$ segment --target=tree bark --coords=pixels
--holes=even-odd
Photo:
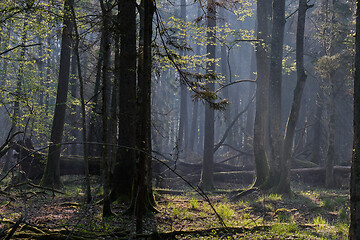
[[[64,5],[63,27],[60,60],[60,65],[58,83],[55,110],[52,127],[50,141],[51,145],[49,148],[48,157],[44,174],[41,183],[44,186],[59,187],[63,186],[60,179],[60,157],[61,145],[63,133],[67,98],[70,68],[70,61],[72,37],[73,26],[73,22],[71,18],[71,8],[73,5],[73,0],[65,0]]]

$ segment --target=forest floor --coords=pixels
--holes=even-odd
[[[127,205],[122,203],[113,204],[113,212],[117,215],[107,218],[102,218],[102,206],[98,203],[101,199],[101,189],[94,184],[93,192],[97,193],[91,204],[84,204],[85,198],[82,185],[76,178],[64,179],[65,186],[61,193],[53,192],[38,188],[22,185],[0,192],[0,239],[50,239],[175,239],[347,239],[349,223],[349,213],[348,188],[331,190],[306,186],[298,184],[292,186],[293,192],[292,197],[258,192],[254,192],[236,201],[231,201],[231,195],[228,189],[236,186],[227,186],[208,195],[211,204],[190,189],[185,188],[181,191],[174,191],[167,189],[159,189],[154,191],[158,213],[146,217],[143,235],[135,235],[135,219],[130,216],[124,215]],[[2,184],[3,191],[6,185]]]

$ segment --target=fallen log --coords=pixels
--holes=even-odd
[[[21,144],[15,142],[11,144],[11,148],[19,153],[15,155],[20,163],[21,170],[25,173],[26,177],[32,180],[40,180],[44,171],[47,154],[40,152],[36,152],[35,149],[31,149],[26,147]],[[84,161],[82,156],[60,156],[60,173],[62,176],[67,175],[84,175]],[[89,157],[89,173],[92,175],[100,175],[101,167],[101,157]]]
[[[315,168],[307,168],[291,169],[291,176],[292,180],[297,181],[301,181],[310,184],[325,185],[325,168],[321,167],[317,167]],[[238,184],[252,184],[254,176],[254,171],[229,171],[227,172],[214,172],[213,178],[215,182],[222,182]],[[341,183],[343,179],[344,180],[348,180],[351,170],[350,166],[334,166],[334,176],[337,183]],[[200,174],[192,174],[184,177],[185,179],[194,184],[198,183],[200,179]],[[177,177],[170,178],[163,178],[163,183],[171,185],[174,184],[179,184],[181,180]]]

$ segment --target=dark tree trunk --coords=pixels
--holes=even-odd
[[[137,124],[138,128],[137,137],[138,135],[137,145],[139,149],[138,155],[139,159],[139,163],[137,173],[137,177],[135,187],[136,191],[134,191],[132,204],[134,205],[136,218],[136,230],[139,234],[143,229],[143,216],[145,211],[153,210],[154,199],[153,198],[152,192],[151,145],[151,87],[152,65],[152,50],[151,46],[152,38],[152,23],[155,6],[153,0],[142,0],[140,7],[140,36],[139,45],[138,74],[138,94],[137,98],[138,120]]]
[[[211,190],[214,188],[213,179],[214,151],[213,153],[214,141],[214,109],[211,108],[209,103],[206,103],[205,108],[204,138],[203,164],[200,182],[199,186],[204,190]],[[208,56],[207,58],[212,60],[215,59],[215,46],[216,38],[215,40],[216,22],[216,5],[214,0],[207,0],[207,26],[210,31],[207,32],[207,52]],[[211,61],[207,63],[206,70],[208,74],[215,74],[215,63]],[[208,89],[211,91],[215,91],[215,77],[210,77],[209,81],[207,84]]]
[[[103,209],[103,216],[108,216],[112,215],[110,203],[110,183],[111,147],[108,145],[111,143],[109,130],[110,124],[110,107],[109,107],[111,103],[110,98],[111,94],[110,87],[110,78],[109,74],[110,70],[110,59],[111,51],[110,47],[111,33],[110,26],[111,28],[111,20],[112,16],[107,1],[105,2],[102,0],[100,1],[102,12],[102,16],[104,35],[104,56],[102,68],[102,131],[103,129],[102,137],[103,147],[102,145],[103,167],[104,182]]]
[[[136,148],[136,53],[136,0],[124,0],[119,3],[119,21],[120,27],[119,31],[120,35],[120,53],[119,76],[120,80],[119,95],[119,134],[118,143],[120,146],[118,150],[117,158],[112,181],[112,199],[114,200],[119,198],[123,200],[131,200],[131,194],[136,162],[134,149]]]
[[[63,133],[67,98],[70,68],[70,62],[72,38],[73,24],[71,17],[71,8],[73,5],[73,0],[65,0],[64,5],[64,10],[63,25],[61,49],[60,60],[60,65],[55,110],[52,127],[50,141],[51,145],[49,148],[48,157],[44,174],[41,183],[44,186],[59,187],[63,186],[60,180],[60,157],[61,145]]]
[[[257,70],[256,93],[256,108],[254,124],[254,139],[253,143],[256,178],[254,186],[261,186],[267,180],[269,173],[269,166],[265,147],[268,117],[268,109],[267,104],[269,96],[268,92],[269,86],[269,65],[268,48],[269,38],[268,23],[271,16],[271,1],[265,0],[257,0],[257,37],[260,41],[255,45]]]
[[[349,239],[354,240],[360,239],[360,1],[357,1],[356,20],[355,50],[355,65],[354,88],[354,118],[353,122],[354,126],[354,137],[351,168],[350,193],[350,202],[351,220],[349,234]]]

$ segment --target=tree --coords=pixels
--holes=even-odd
[[[349,239],[355,240],[360,238],[360,197],[360,1],[357,1],[356,16],[355,55],[355,65],[354,88],[354,118],[353,122],[354,126],[354,135],[351,168],[350,191],[350,204],[351,220],[349,234]]]
[[[268,103],[269,69],[268,45],[269,37],[269,32],[268,27],[271,14],[271,2],[266,0],[257,0],[257,38],[259,42],[257,42],[255,47],[256,55],[257,75],[256,88],[256,107],[254,127],[254,140],[253,145],[256,177],[256,179],[254,186],[262,186],[269,175],[269,165],[267,157],[265,145],[268,114],[267,101]]]
[[[115,167],[112,182],[113,182],[112,191],[112,200],[120,198],[127,200],[131,200],[131,192],[133,188],[133,182],[135,170],[136,157],[135,153],[136,143],[136,73],[136,1],[132,0],[126,0],[118,3],[119,11],[119,22],[120,26],[119,30],[120,38],[120,59],[119,72],[120,76],[119,101],[119,132],[118,145],[119,145]]]
[[[288,163],[282,158],[283,142],[281,110],[281,97],[282,75],[283,46],[284,38],[285,16],[285,0],[273,0],[273,17],[271,41],[270,67],[269,104],[269,116],[270,148],[270,152],[271,156],[270,161],[270,173],[268,183],[275,192],[284,193],[290,193],[290,187],[289,182],[281,182],[286,180],[286,176],[288,169]]]
[[[178,156],[183,151],[187,149],[188,145],[189,134],[188,113],[188,105],[187,101],[188,97],[188,92],[185,80],[181,74],[180,79],[180,111],[179,128],[176,146]],[[185,24],[186,20],[186,0],[181,0],[180,18]],[[181,39],[181,44],[183,48],[186,43],[186,33]],[[181,53],[184,57],[185,52],[183,49]]]
[[[300,111],[301,100],[307,76],[304,69],[304,38],[305,22],[306,12],[308,8],[313,7],[308,5],[306,0],[299,0],[298,17],[296,39],[296,60],[297,78],[297,82],[296,86],[294,90],[294,95],[292,105],[285,129],[284,142],[282,154],[283,161],[287,163],[288,169],[284,172],[280,181],[280,186],[283,185],[283,187],[279,187],[279,189],[286,189],[290,187],[287,186],[290,182],[290,165],[292,154],[296,123],[297,123],[299,117]]]
[[[51,145],[49,148],[48,157],[44,174],[40,183],[45,186],[59,187],[63,186],[60,179],[60,157],[61,145],[63,134],[65,115],[67,98],[69,77],[70,75],[70,62],[72,38],[73,24],[71,10],[73,6],[73,0],[64,0],[64,12],[63,21],[62,38],[60,60],[60,65],[55,109],[50,140]]]
[[[108,216],[112,215],[110,203],[110,182],[111,160],[111,154],[110,149],[112,148],[108,145],[111,143],[111,132],[109,131],[110,125],[110,98],[111,94],[110,87],[110,78],[109,74],[110,72],[111,40],[111,18],[112,20],[111,6],[108,1],[101,0],[100,3],[102,11],[102,21],[104,33],[104,47],[103,51],[104,57],[102,67],[102,141],[103,145],[102,149],[103,165],[104,182],[103,209],[103,215]]]
[[[133,191],[133,206],[135,207],[136,223],[136,232],[142,232],[143,226],[142,220],[145,211],[153,210],[152,206],[154,203],[152,192],[151,145],[151,87],[152,65],[152,50],[151,46],[152,38],[152,25],[153,15],[155,11],[155,2],[152,0],[142,0],[140,6],[140,35],[139,46],[138,69],[138,87],[137,104],[138,128],[137,137],[138,135],[137,145],[139,149],[138,156],[139,160],[136,179],[135,191]]]
[[[202,169],[201,173],[200,186],[204,190],[211,190],[214,188],[213,181],[213,176],[214,154],[213,147],[214,149],[214,110],[209,103],[206,103],[205,108],[204,138],[204,147]],[[216,22],[216,2],[213,0],[207,0],[207,25],[208,29],[207,34],[207,48],[206,46],[209,61],[207,62],[206,71],[209,76],[208,81],[206,85],[209,91],[215,91],[215,46],[216,38],[215,40]]]

